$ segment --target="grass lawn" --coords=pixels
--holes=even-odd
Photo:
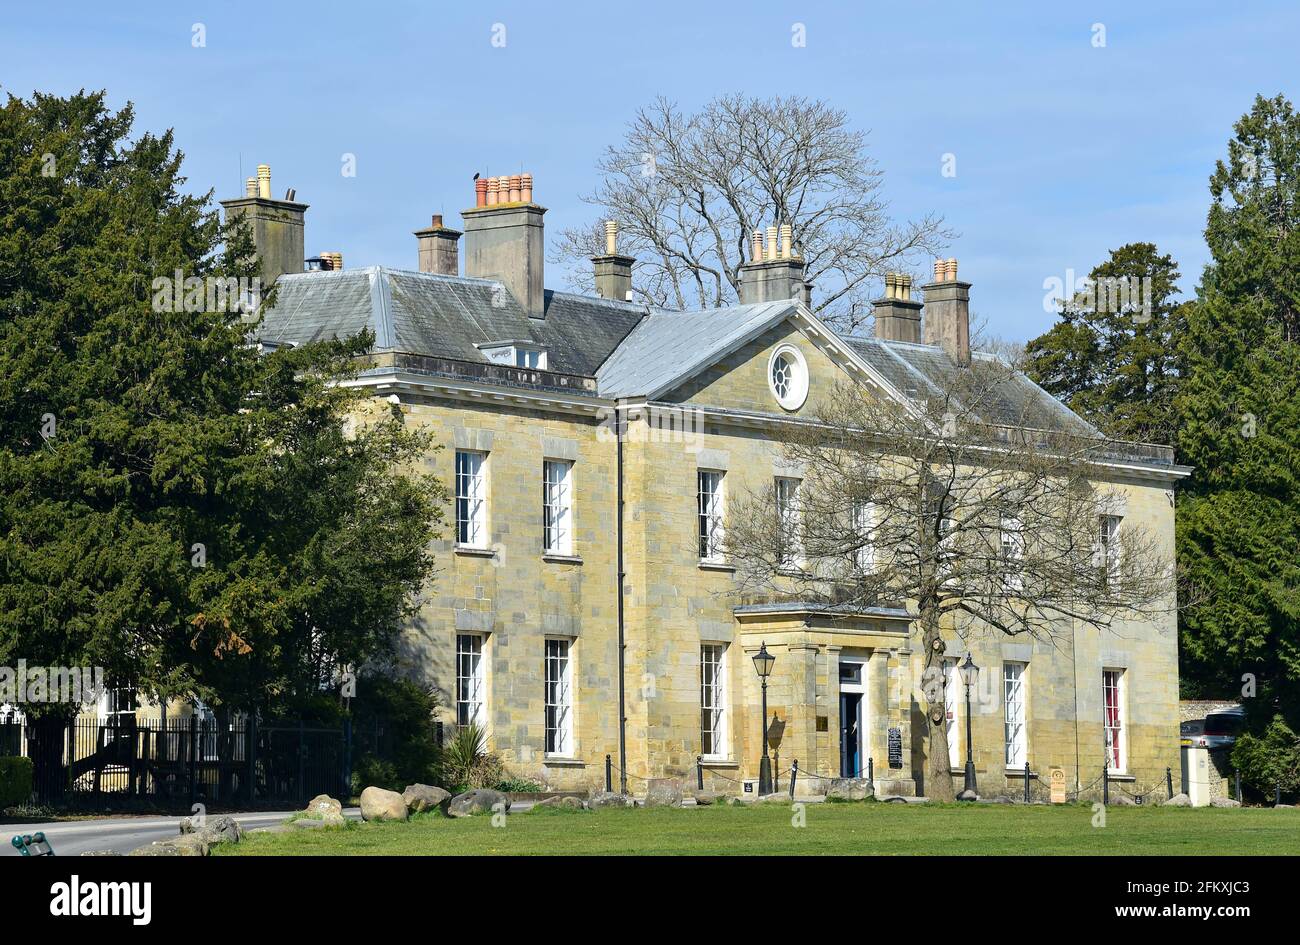
[[[445,855],[632,854],[638,855],[883,854],[1284,855],[1300,855],[1300,810],[1247,809],[1109,808],[1105,827],[1094,827],[1091,806],[911,805],[864,802],[808,804],[804,809],[806,827],[795,828],[790,805],[716,806],[705,808],[522,812],[508,816],[505,827],[493,827],[491,815],[452,820],[436,813],[415,816],[409,823],[355,823],[343,828],[279,834],[254,834],[239,844],[213,847],[213,855]]]

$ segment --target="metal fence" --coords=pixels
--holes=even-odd
[[[33,803],[46,806],[104,809],[138,806],[187,808],[196,803],[220,806],[267,806],[298,805],[321,793],[349,797],[352,756],[351,724],[328,728],[301,723],[260,724],[253,718],[223,724],[192,716],[169,719],[137,719],[133,717],[54,719],[0,722],[0,755],[24,755],[34,761]]]

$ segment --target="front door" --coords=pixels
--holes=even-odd
[[[840,697],[841,731],[841,777],[862,777],[862,713],[861,708],[862,694],[852,692],[842,692]]]

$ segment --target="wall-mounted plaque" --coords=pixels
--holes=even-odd
[[[893,727],[888,729],[888,766],[892,769],[902,768],[902,742],[901,729]]]

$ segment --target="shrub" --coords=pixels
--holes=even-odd
[[[34,769],[31,759],[20,756],[0,757],[0,810],[28,803],[32,796]]]
[[[1290,794],[1300,790],[1300,739],[1280,716],[1275,716],[1261,735],[1245,734],[1239,737],[1233,747],[1231,761],[1246,783],[1269,795],[1279,785],[1284,793]]]
[[[397,791],[412,783],[439,784],[442,780],[436,716],[438,701],[433,691],[410,680],[364,675],[357,681],[357,697],[353,700],[354,773],[361,778],[360,788],[374,785]],[[369,736],[378,724],[384,734],[377,745]]]

